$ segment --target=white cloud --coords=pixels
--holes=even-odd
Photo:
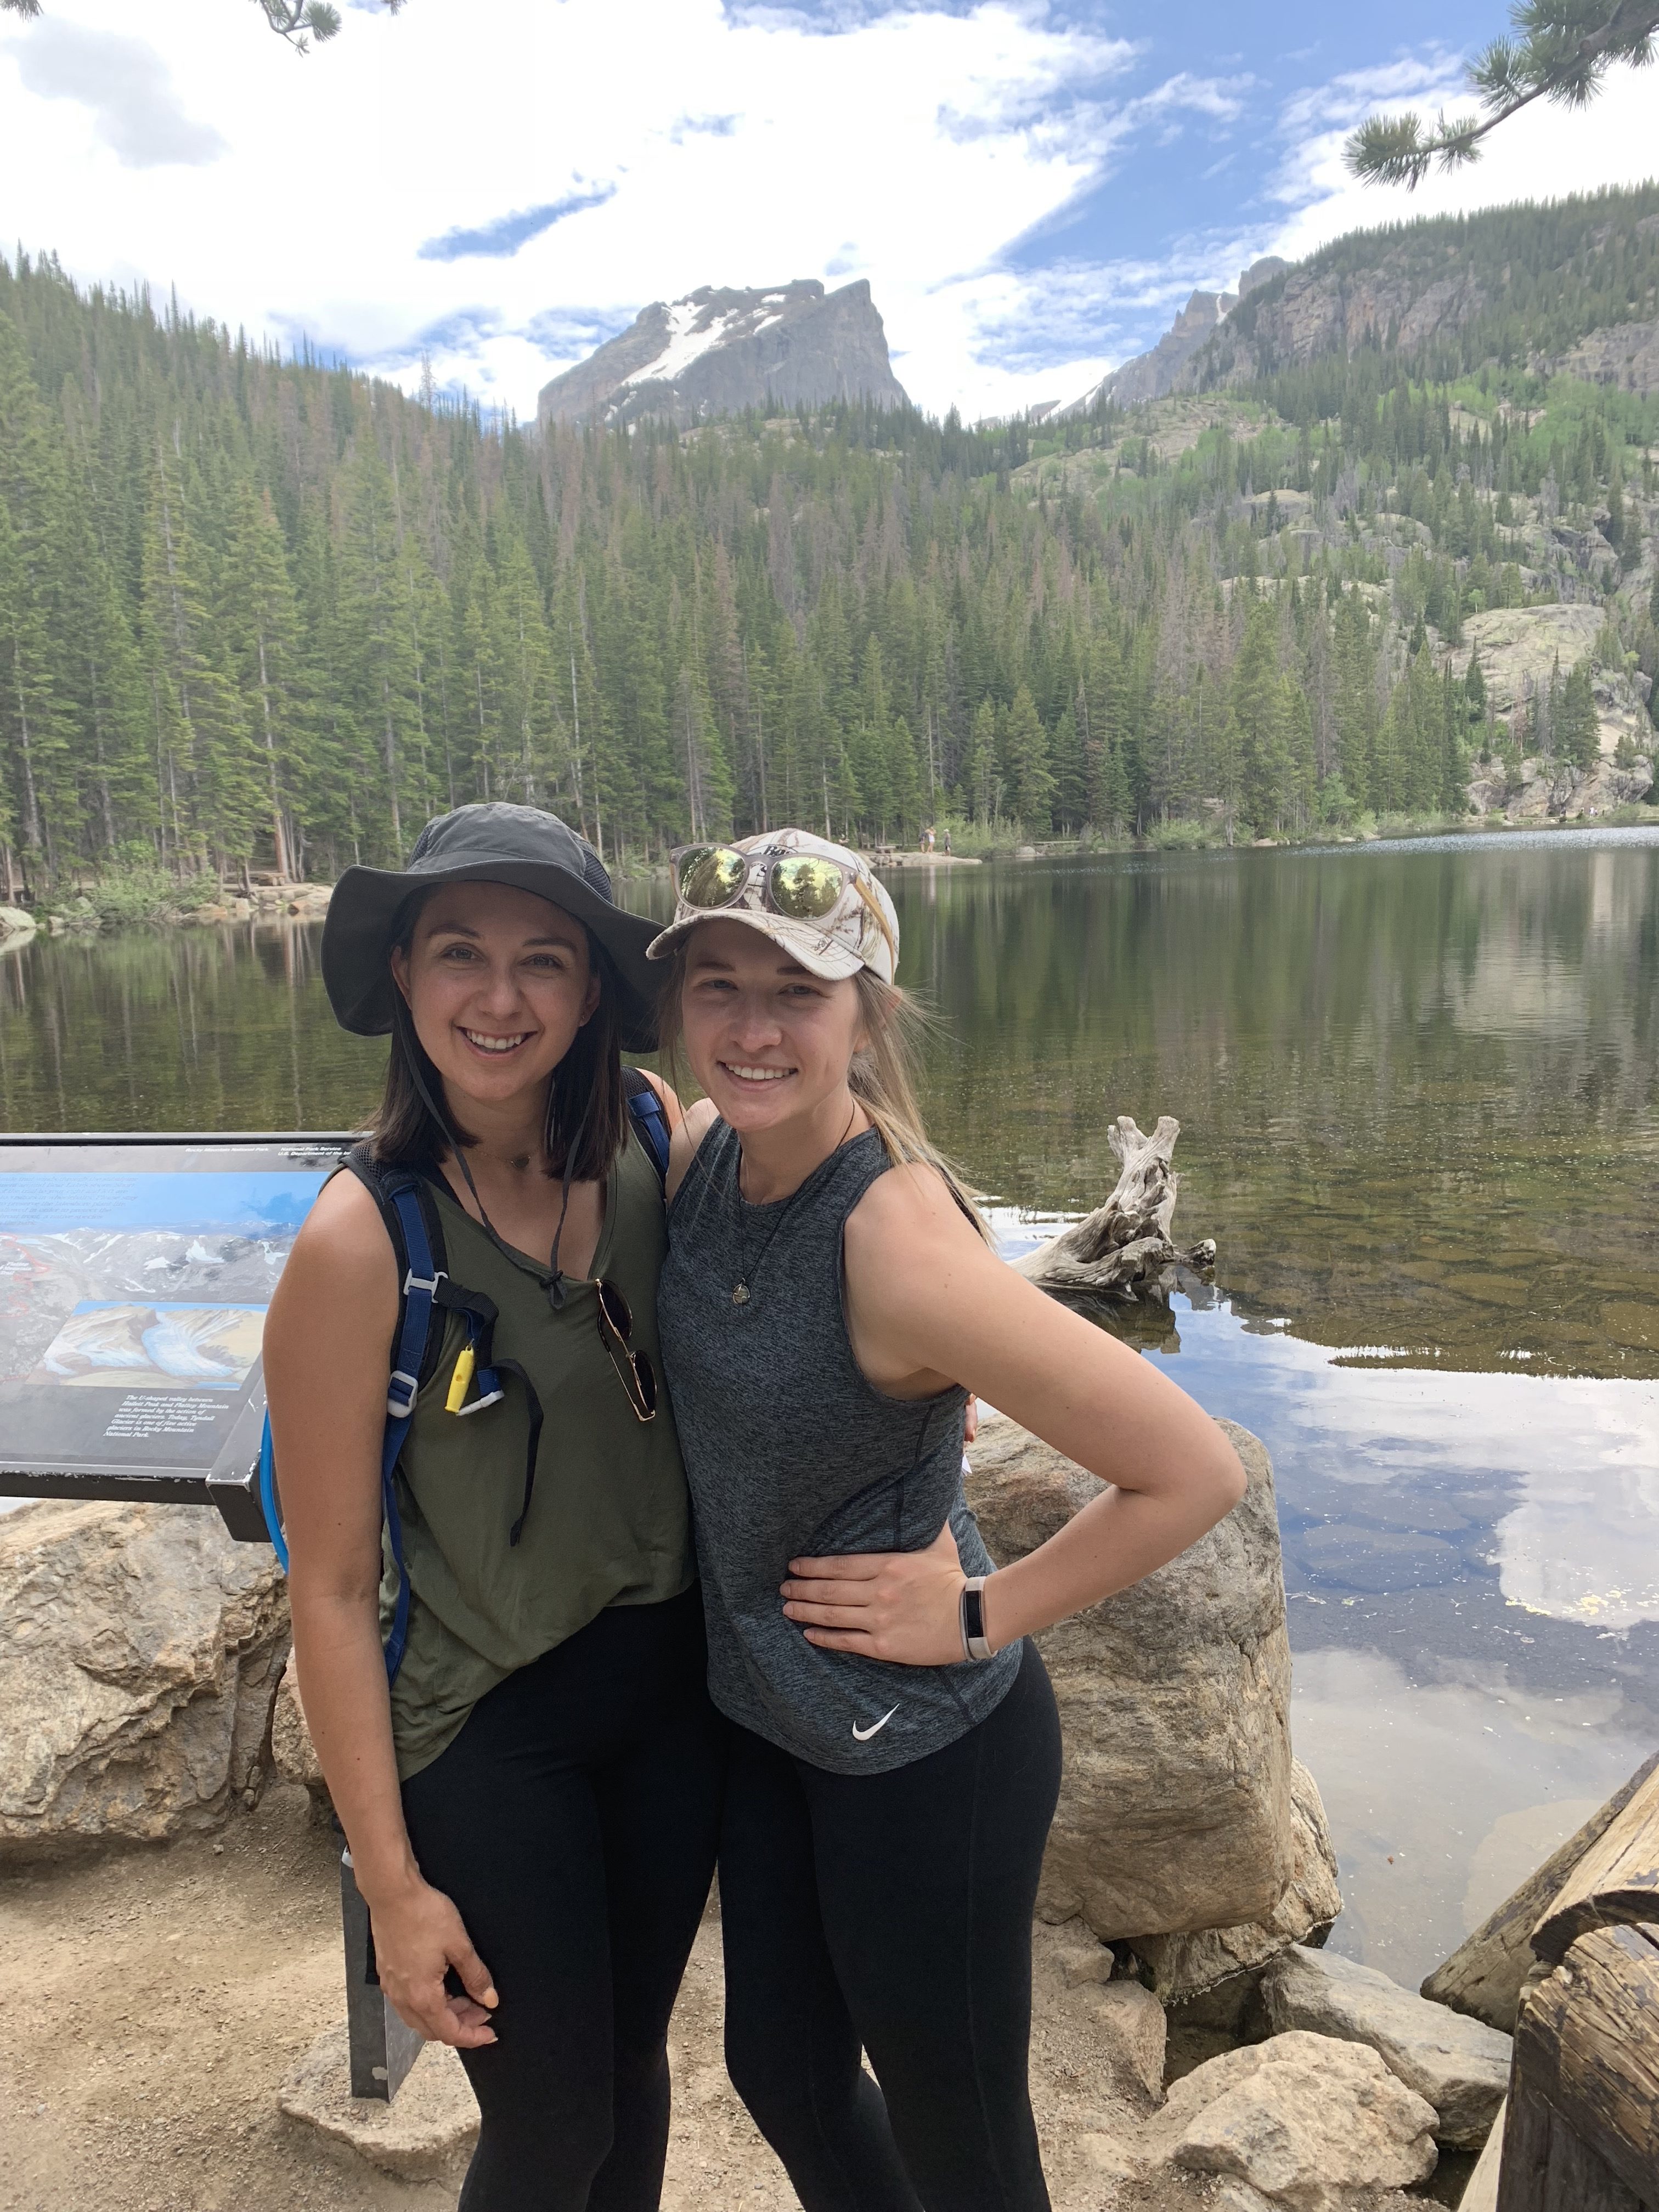
[[[831,17],[687,0],[495,0],[352,13],[340,40],[302,59],[272,39],[256,9],[229,0],[176,0],[144,46],[129,36],[131,0],[54,0],[46,20],[0,30],[0,191],[12,235],[57,252],[77,276],[176,288],[186,308],[289,342],[301,336],[410,382],[425,349],[439,377],[527,413],[539,385],[654,300],[711,284],[870,279],[902,380],[923,405],[979,416],[1085,389],[1169,318],[1194,285],[1222,286],[1261,251],[1298,254],[1354,225],[1644,175],[1653,167],[1651,87],[1624,72],[1586,117],[1537,109],[1504,128],[1482,167],[1406,196],[1362,191],[1340,168],[1342,133],[1377,99],[1438,100],[1456,69],[1441,52],[1315,88],[1285,107],[1265,210],[1132,258],[1078,253],[1064,223],[1083,197],[1193,116],[1226,130],[1261,91],[1248,76],[1185,72],[1148,86],[1138,52],[1036,0],[915,0],[884,12],[852,4]],[[214,161],[210,191],[186,165]]]
[[[1350,230],[1534,198],[1552,198],[1642,182],[1659,172],[1659,90],[1654,72],[1614,71],[1590,108],[1575,112],[1540,102],[1498,127],[1485,143],[1481,161],[1446,174],[1434,173],[1413,192],[1401,186],[1365,186],[1348,174],[1341,159],[1344,142],[1354,125],[1373,108],[1388,112],[1413,106],[1429,120],[1442,104],[1458,114],[1471,108],[1458,58],[1437,52],[1419,60],[1404,59],[1378,70],[1340,77],[1288,103],[1281,124],[1290,146],[1270,194],[1285,213],[1262,247],[1294,260]]]
[[[1010,0],[915,6],[826,26],[780,12],[738,14],[704,0],[476,0],[459,37],[453,8],[352,16],[340,41],[304,60],[276,46],[254,10],[221,0],[178,0],[167,18],[167,52],[188,108],[215,118],[229,142],[209,194],[163,168],[113,183],[113,156],[95,120],[70,131],[32,82],[37,25],[0,37],[0,195],[25,242],[56,247],[74,272],[172,285],[195,311],[287,337],[301,331],[358,361],[406,375],[425,343],[437,374],[526,411],[541,381],[653,298],[678,296],[702,283],[763,284],[807,275],[870,278],[903,380],[923,404],[981,414],[1034,395],[1032,358],[1006,368],[996,347],[1016,325],[1042,353],[1036,317],[1077,286],[1074,275],[1008,276],[999,265],[1013,243],[1042,229],[1121,157],[1131,135],[1182,111],[1230,114],[1235,95],[1217,81],[1186,76],[1133,101],[1120,96],[1133,49]],[[82,40],[107,41],[128,17],[125,0],[55,0],[54,24]],[[547,343],[555,323],[584,334],[562,356]],[[454,253],[456,233],[497,250]],[[1097,367],[1089,358],[1060,374],[1063,387]]]
[[[188,114],[175,95],[167,64],[150,46],[132,39],[92,32],[68,21],[47,19],[15,42],[19,76],[26,89],[47,100],[69,100],[86,106],[96,137],[125,167],[197,166],[212,162],[227,149],[220,132]]]

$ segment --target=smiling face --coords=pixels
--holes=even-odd
[[[416,1036],[451,1094],[488,1107],[505,1105],[546,1083],[599,1004],[599,980],[592,969],[586,932],[580,923],[551,902],[515,888],[486,882],[462,882],[441,887],[422,907],[410,945],[392,954],[392,974],[409,1004]]]
[[[850,1062],[863,1042],[857,990],[853,980],[827,981],[810,973],[770,937],[738,921],[717,919],[698,926],[690,935],[681,1002],[682,1036],[695,1075],[726,1122],[740,1134],[777,1127],[844,1097]]]

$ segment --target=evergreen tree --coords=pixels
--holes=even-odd
[[[268,495],[260,497],[245,483],[240,489],[218,617],[231,680],[242,699],[252,703],[252,738],[260,759],[264,796],[275,865],[279,876],[292,878],[298,874],[293,823],[296,797],[306,788],[310,720],[301,666],[300,606],[289,574],[283,534]]]
[[[9,804],[0,819],[8,899],[15,901],[19,883],[14,848],[21,844],[25,870],[45,860],[46,818],[41,802],[42,774],[61,758],[65,749],[52,680],[52,649],[48,630],[27,565],[22,543],[12,523],[7,501],[0,497],[0,734],[12,771],[9,781],[21,803],[15,810]]]
[[[1483,722],[1486,719],[1487,707],[1486,688],[1478,648],[1472,651],[1463,684],[1468,722],[1473,723]]]
[[[1346,789],[1362,806],[1375,805],[1375,756],[1379,736],[1377,708],[1376,652],[1370,614],[1358,585],[1339,598],[1334,617],[1336,768]]]
[[[1010,809],[1032,834],[1043,836],[1049,832],[1055,783],[1048,765],[1048,743],[1029,687],[1022,683],[1009,709],[1004,738],[1005,780]]]
[[[1071,705],[1064,706],[1055,719],[1051,740],[1051,769],[1054,787],[1054,811],[1063,831],[1074,835],[1089,818],[1089,788],[1085,759],[1076,717]]]
[[[1556,758],[1582,771],[1593,766],[1598,756],[1600,738],[1590,664],[1582,660],[1564,680],[1553,719],[1553,751]]]
[[[398,522],[392,479],[376,447],[366,439],[343,471],[337,585],[344,627],[356,643],[351,694],[355,727],[377,757],[356,763],[362,781],[359,837],[376,856],[397,865],[412,838],[404,835],[404,796],[412,797],[411,820],[422,818],[424,778],[420,760],[419,654],[410,601],[400,573]],[[522,693],[515,688],[514,623],[510,611],[486,629],[477,671],[481,698],[480,761],[489,795],[508,796],[514,770],[522,770]]]
[[[187,516],[180,459],[159,431],[154,444],[142,569],[141,644],[149,691],[157,759],[162,847],[178,865],[204,866],[241,848],[261,799],[239,698],[227,675],[212,609],[213,595],[207,557]]]
[[[1548,524],[1571,502],[1623,517],[1622,559],[1644,544],[1632,482],[1653,498],[1655,422],[1639,394],[1522,383],[1516,363],[1647,313],[1659,289],[1659,187],[1336,241],[1317,262],[1339,276],[1393,270],[1413,297],[1455,256],[1474,287],[1471,319],[1413,352],[1382,341],[1229,385],[1224,422],[1161,461],[1121,410],[1040,433],[1111,456],[1091,499],[1034,481],[1030,426],[937,424],[908,410],[805,409],[787,432],[747,417],[690,440],[665,424],[523,433],[349,374],[253,352],[215,327],[109,294],[80,295],[51,263],[0,262],[0,495],[7,508],[0,822],[13,882],[32,896],[144,842],[170,866],[333,871],[399,854],[428,811],[501,795],[553,805],[617,860],[791,818],[859,841],[904,835],[955,795],[981,820],[1019,811],[1034,832],[1245,817],[1281,833],[1355,810],[1460,809],[1464,746],[1488,743],[1485,673],[1455,646],[1466,611],[1616,582]],[[1584,686],[1632,651],[1654,673],[1659,595],[1614,593],[1586,676],[1560,678],[1552,742],[1584,752]],[[1295,489],[1311,501],[1296,540],[1253,532],[1237,508]],[[1519,714],[1512,743],[1550,733],[1548,687]],[[1250,318],[1229,322],[1236,376],[1249,370]]]
[[[1239,760],[1238,798],[1243,817],[1261,833],[1285,828],[1294,803],[1289,736],[1277,659],[1277,615],[1272,601],[1262,599],[1252,603],[1232,675],[1231,719],[1238,734]]]
[[[902,715],[894,717],[890,728],[886,776],[892,808],[894,830],[902,842],[913,842],[920,825],[923,804],[921,779],[915,741]]]
[[[986,825],[1000,813],[1003,784],[999,767],[996,713],[990,699],[982,701],[974,718],[962,769],[962,799],[964,811],[976,823]]]

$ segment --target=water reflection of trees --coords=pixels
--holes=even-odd
[[[1104,1129],[1116,1111],[1181,1117],[1185,1226],[1221,1239],[1220,1278],[1326,1343],[1437,1347],[1462,1364],[1530,1352],[1535,1364],[1626,1373],[1659,1370],[1626,1309],[1654,1291],[1646,1226],[1659,1193],[1653,963],[1659,915],[1659,852],[1638,848],[1300,854],[1253,853],[964,873],[921,896],[902,887],[907,967],[947,1018],[929,1073],[939,1132],[982,1182],[1012,1200],[1051,1207],[1092,1203],[1114,1171]]]
[[[1659,969],[1659,849],[1562,848],[1314,854],[1255,852],[965,870],[896,878],[907,975],[945,1017],[927,1066],[930,1112],[941,1137],[986,1188],[1014,1202],[1060,1208],[1093,1205],[1116,1174],[1105,1130],[1116,1112],[1182,1120],[1181,1226],[1220,1240],[1219,1279],[1254,1312],[1289,1316],[1298,1331],[1328,1345],[1412,1348],[1411,1358],[1627,1374],[1659,1374],[1651,1224],[1659,1204],[1659,1065],[1653,980]],[[384,1048],[337,1030],[320,986],[316,928],[288,925],[37,940],[0,958],[0,1109],[10,1128],[337,1127],[358,1120],[377,1086]],[[663,886],[629,886],[629,903],[661,912]]]
[[[359,1120],[377,1087],[385,1047],[348,1036],[334,1024],[320,986],[317,929],[291,923],[262,927],[125,932],[107,938],[36,939],[0,963],[0,1111],[9,1129],[234,1129],[343,1127]]]

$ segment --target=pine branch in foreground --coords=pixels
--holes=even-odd
[[[1540,97],[1571,109],[1584,108],[1596,96],[1609,70],[1619,64],[1644,68],[1653,61],[1659,9],[1653,0],[1619,0],[1608,13],[1607,0],[1520,0],[1510,10],[1516,37],[1495,39],[1474,58],[1467,74],[1486,111],[1449,118],[1443,109],[1428,131],[1416,112],[1370,116],[1354,131],[1344,152],[1347,167],[1364,182],[1416,187],[1434,166],[1447,172],[1480,159],[1481,141],[1493,130]]]
[[[272,31],[302,54],[309,52],[313,44],[321,45],[335,38],[343,27],[340,12],[326,0],[254,0]],[[0,12],[9,12],[26,19],[38,19],[43,13],[41,0],[0,0]],[[389,13],[399,13],[406,0],[380,0]]]

